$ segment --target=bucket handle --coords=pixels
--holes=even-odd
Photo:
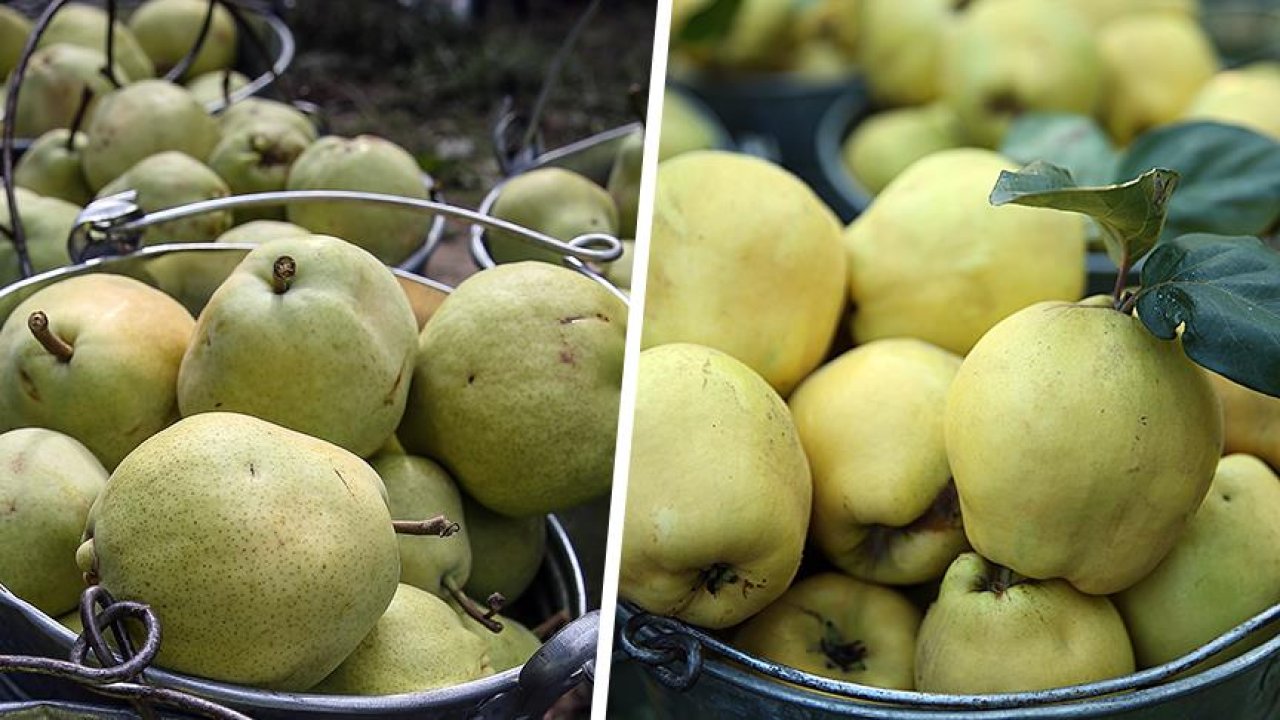
[[[619,238],[603,233],[586,233],[566,242],[510,222],[436,200],[425,200],[396,195],[345,190],[309,190],[265,192],[217,198],[148,213],[143,212],[136,202],[136,191],[130,190],[94,200],[79,215],[68,241],[68,253],[75,263],[98,257],[130,253],[140,247],[142,230],[151,226],[213,211],[244,207],[296,203],[346,201],[390,205],[464,220],[515,235],[522,241],[583,261],[608,262],[620,258],[624,248]]]
[[[525,663],[519,673],[516,689],[492,698],[481,706],[473,720],[531,720],[541,718],[557,699],[580,684],[593,681],[599,624],[599,610],[593,610],[568,624],[548,640]]]

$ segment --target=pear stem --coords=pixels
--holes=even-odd
[[[296,274],[296,262],[289,256],[280,256],[275,261],[273,266],[272,287],[275,294],[280,295],[288,291]]]
[[[1116,309],[1120,309],[1122,305],[1122,297],[1126,285],[1131,264],[1128,253],[1126,249],[1118,266],[1117,278],[1112,293],[1113,304]]]
[[[73,346],[55,334],[50,330],[48,318],[44,312],[36,310],[28,318],[28,328],[36,339],[48,352],[56,357],[60,362],[65,363],[72,359],[74,352]]]
[[[445,578],[442,583],[443,587],[459,605],[466,614],[494,633],[498,633],[504,628],[501,623],[492,619],[502,608],[505,604],[505,599],[501,594],[496,592],[490,595],[486,602],[488,610],[483,609],[460,589],[452,578]]]
[[[411,521],[397,520],[392,523],[394,529],[397,534],[416,535],[420,536],[433,535],[440,537],[448,537],[458,532],[461,528],[459,524],[449,520],[445,515],[439,515],[422,521]]]

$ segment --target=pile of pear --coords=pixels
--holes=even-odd
[[[791,0],[746,0],[734,6],[733,16],[722,36],[710,42],[689,25],[699,14],[717,15],[723,12],[716,7],[718,0],[678,0],[673,4],[670,31],[670,72],[677,76],[694,72],[707,73],[721,78],[738,79],[783,74],[792,82],[828,82],[851,78],[859,63],[859,0],[816,0],[810,3]]]
[[[644,133],[642,128],[630,133],[618,142],[603,185],[572,169],[554,166],[539,167],[513,176],[499,186],[498,195],[489,211],[493,217],[530,229],[566,243],[587,234],[603,234],[621,239],[623,249],[622,256],[597,268],[616,287],[629,291],[635,252],[636,227],[642,172]],[[532,244],[528,239],[502,230],[487,230],[486,247],[492,260],[498,264],[532,260],[560,264],[563,254],[551,249]]]
[[[354,190],[427,200],[433,183],[406,149],[375,135],[319,137],[312,119],[285,102],[252,97],[211,112],[197,90],[145,75],[113,89],[101,73],[102,58],[87,57],[72,76],[48,75],[42,69],[62,67],[41,61],[43,48],[35,57],[22,86],[20,108],[42,106],[46,83],[56,88],[55,97],[74,101],[66,114],[33,129],[42,133],[15,166],[15,184],[25,190],[16,201],[36,273],[70,263],[66,242],[77,210],[95,198],[135,190],[140,208],[149,213],[181,205],[235,195],[284,190]],[[355,203],[295,203],[246,207],[210,212],[147,229],[143,244],[213,242],[234,228],[264,220],[279,224],[255,226],[249,235],[286,230],[332,235],[354,243],[389,264],[402,262],[424,243],[433,218],[422,212]],[[199,28],[208,5],[200,0],[149,0],[130,17],[141,35],[146,19],[172,5],[198,8],[199,13],[164,12],[164,27]],[[100,8],[73,4],[56,15],[48,37],[63,38],[62,27],[77,21],[102,23],[102,35],[81,29],[77,36],[98,44],[105,39],[106,16]],[[20,279],[17,257],[9,242],[0,243],[0,285]],[[56,43],[47,50],[93,54],[101,51]],[[13,235],[6,203],[4,234]],[[163,37],[174,43],[179,30],[165,30]],[[201,54],[215,46],[208,37]],[[162,54],[153,63],[164,68]],[[128,27],[118,26],[122,38]]]
[[[156,667],[204,678],[277,691],[380,695],[447,687],[523,665],[543,639],[498,611],[501,601],[515,602],[534,584],[546,550],[546,514],[607,494],[612,472],[626,314],[625,305],[603,287],[571,270],[534,262],[512,263],[465,279],[427,318],[417,316],[399,279],[373,254],[338,237],[306,235],[259,239],[194,317],[183,304],[146,283],[116,274],[81,274],[49,284],[27,297],[0,326],[0,585],[46,614],[76,627],[80,594],[88,583],[150,606],[164,629]]]
[[[1041,112],[1092,116],[1117,147],[1125,147],[1148,130],[1188,120],[1209,120],[1242,126],[1280,139],[1280,122],[1273,109],[1280,100],[1280,64],[1264,61],[1225,69],[1201,22],[1198,0],[1124,0],[1119,2],[1031,0],[856,0],[858,62],[870,96],[873,111],[847,134],[840,153],[845,169],[869,195],[875,195],[915,160],[941,150],[962,147],[999,148],[1012,122],[1022,113]]]
[[[799,178],[761,159],[725,152],[696,150],[658,164],[619,583],[619,596],[645,610],[707,628],[756,657],[838,680],[887,688],[965,694],[1028,691],[1114,678],[1176,659],[1280,601],[1280,400],[1235,385],[1189,361],[1178,341],[1158,340],[1107,298],[1084,298],[1085,218],[1075,214],[987,202],[998,175],[1014,166],[991,150],[971,148],[938,152],[908,167],[846,228]],[[1224,662],[1275,634],[1257,633],[1192,670]]]

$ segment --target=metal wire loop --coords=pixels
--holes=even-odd
[[[662,684],[671,689],[682,692],[691,688],[700,676],[703,664],[703,650],[701,641],[682,630],[679,624],[668,618],[641,612],[628,619],[620,633],[620,642],[627,653],[645,665],[646,671]]]

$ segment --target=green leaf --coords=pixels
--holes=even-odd
[[[1082,186],[1098,186],[1108,184],[1115,178],[1119,157],[1106,134],[1091,117],[1083,115],[1056,113],[1026,113],[1016,119],[1006,134],[1000,148],[1001,154],[1020,164],[1027,164],[1039,160],[1054,164],[1067,170]]]
[[[1180,326],[1184,351],[1193,361],[1238,383],[1273,396],[1280,396],[1280,253],[1251,236],[1226,237],[1196,233],[1164,242],[1149,256],[1141,272],[1141,288],[1136,299],[1137,314],[1145,326],[1156,336],[1167,340],[1176,337]]]
[[[1280,221],[1280,142],[1242,127],[1210,122],[1193,122],[1164,127],[1145,133],[1137,139],[1121,159],[1117,174],[1119,178],[1130,177],[1151,167],[1171,168],[1181,175],[1178,193],[1171,203],[1162,238],[1167,240],[1184,234],[1202,232],[1223,235],[1260,235]]]
[[[1130,267],[1153,247],[1159,237],[1170,197],[1178,184],[1178,173],[1160,168],[1150,169],[1134,179],[1120,184],[1097,187],[1079,187],[1065,169],[1038,160],[1016,172],[1002,171],[989,199],[994,206],[1010,203],[1082,213],[1092,217],[1101,229],[1108,255],[1118,267]]]
[[[692,15],[678,33],[677,39],[679,43],[692,44],[712,43],[725,37],[729,33],[743,0],[713,0],[708,5]]]

